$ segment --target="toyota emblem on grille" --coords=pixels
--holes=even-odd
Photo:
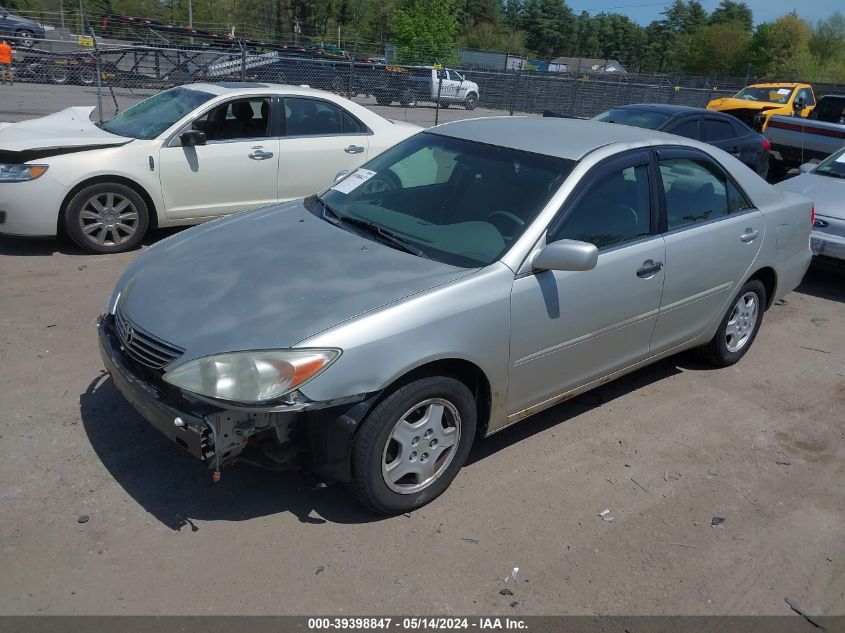
[[[122,324],[122,331],[121,333],[124,344],[127,346],[131,344],[134,335],[134,331],[131,325],[125,320]]]

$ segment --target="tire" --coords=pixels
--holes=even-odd
[[[474,93],[469,93],[465,99],[464,106],[466,110],[473,110],[477,107],[478,99],[478,95]]]
[[[377,104],[383,106],[388,106],[392,103],[392,99],[389,96],[382,93],[378,93],[374,95],[376,100]]]
[[[81,84],[90,86],[96,82],[96,71],[93,69],[84,67],[79,70],[78,76]]]
[[[397,514],[419,508],[433,500],[445,491],[467,459],[475,434],[477,413],[474,396],[463,383],[452,377],[435,376],[418,379],[398,388],[384,398],[367,416],[354,437],[351,454],[352,478],[349,487],[353,495],[370,510],[383,514]],[[402,477],[390,476],[387,465],[394,463],[408,473]],[[406,444],[395,439],[404,435]],[[455,442],[444,449],[444,445],[450,441]]]
[[[399,98],[400,106],[408,108],[412,108],[416,107],[417,103],[417,98],[415,93],[411,89],[407,89],[403,91]]]
[[[88,252],[101,254],[125,252],[138,246],[149,228],[149,211],[142,197],[132,188],[120,183],[105,182],[91,185],[82,189],[69,202],[63,216],[65,229],[70,238],[80,247]],[[90,228],[99,222],[101,228]]]
[[[56,65],[49,66],[47,73],[47,77],[50,83],[61,85],[68,83],[69,73],[66,66]]]
[[[726,367],[737,363],[745,354],[753,343],[760,329],[767,300],[765,286],[758,280],[754,279],[745,283],[733,299],[714,336],[708,344],[699,349],[704,361],[719,367]],[[748,302],[753,300],[754,307]]]
[[[331,82],[330,90],[335,93],[339,94],[346,91],[348,86],[344,82],[341,77],[335,76]]]
[[[30,48],[34,45],[35,39],[34,32],[27,30],[20,30],[16,32],[16,38],[19,45],[23,48]]]

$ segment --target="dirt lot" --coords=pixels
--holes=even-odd
[[[64,243],[0,239],[0,614],[270,614],[459,613],[570,614],[790,614],[787,596],[811,614],[845,614],[845,275],[812,268],[800,289],[767,313],[761,334],[744,360],[734,368],[712,371],[687,354],[667,360],[544,413],[479,444],[452,488],[440,499],[412,515],[380,520],[365,513],[337,486],[317,490],[301,475],[268,473],[245,466],[231,467],[217,485],[202,467],[158,435],[125,402],[101,368],[93,323],[120,273],[136,255],[86,256]],[[93,92],[71,87],[51,98],[43,86],[15,86],[15,93],[0,91],[0,121],[17,119],[91,101]],[[714,516],[726,518],[722,526],[710,526]],[[504,579],[518,566],[517,582]],[[612,523],[598,516],[611,508]]]
[[[216,485],[199,464],[163,439],[130,408],[101,369],[93,323],[120,272],[136,255],[87,256],[62,243],[1,239],[0,244],[0,479],[0,613],[232,613],[446,613],[787,614],[786,595],[811,613],[845,614],[845,309],[845,276],[813,269],[799,290],[768,312],[755,346],[737,367],[710,371],[688,354],[672,358],[528,420],[481,443],[451,489],[441,499],[408,517],[377,519],[364,513],[338,486],[317,490],[300,475],[266,473],[244,465],[230,468]],[[597,515],[609,507],[616,519],[607,523]],[[714,515],[727,519],[719,528],[709,525]],[[518,582],[504,580],[515,566]]]

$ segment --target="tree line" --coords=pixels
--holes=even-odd
[[[88,13],[115,13],[188,23],[189,8],[194,27],[232,29],[244,36],[288,42],[328,42],[361,56],[382,53],[385,42],[397,46],[398,60],[411,63],[455,63],[458,49],[495,50],[546,61],[561,56],[619,60],[630,71],[755,77],[776,80],[845,82],[845,16],[838,11],[822,21],[808,23],[793,12],[770,22],[755,24],[753,13],[744,1],[724,0],[709,13],[698,0],[676,0],[662,12],[661,18],[643,26],[616,12],[577,14],[562,0],[82,0]],[[79,0],[10,0],[5,5],[12,10],[43,12],[75,11]]]

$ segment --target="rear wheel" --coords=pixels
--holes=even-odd
[[[63,65],[54,65],[49,68],[47,75],[50,82],[56,84],[64,84],[68,82],[69,75],[67,67]]]
[[[761,325],[766,302],[766,293],[764,285],[757,279],[749,281],[743,286],[730,305],[716,333],[709,343],[700,349],[704,359],[713,365],[724,367],[738,362],[746,353],[755,339]]]
[[[374,95],[376,100],[377,104],[383,106],[388,106],[392,103],[392,99],[387,95],[383,93],[378,93]]]
[[[416,107],[417,103],[417,98],[415,93],[411,89],[407,89],[403,91],[399,98],[400,105],[407,108],[411,108]]]
[[[466,460],[474,437],[476,425],[476,410],[474,397],[467,387],[455,378],[436,376],[422,378],[398,388],[381,401],[364,420],[353,441],[351,490],[358,500],[375,512],[393,514],[419,508],[442,494],[450,484]]]
[[[96,79],[96,72],[93,68],[84,67],[79,70],[79,81],[84,85],[91,85],[95,83]]]
[[[92,253],[116,253],[131,250],[137,246],[145,234],[149,225],[148,209],[142,197],[133,189],[123,184],[106,182],[94,184],[83,189],[72,198],[67,207],[64,218],[67,233],[78,246]]]

